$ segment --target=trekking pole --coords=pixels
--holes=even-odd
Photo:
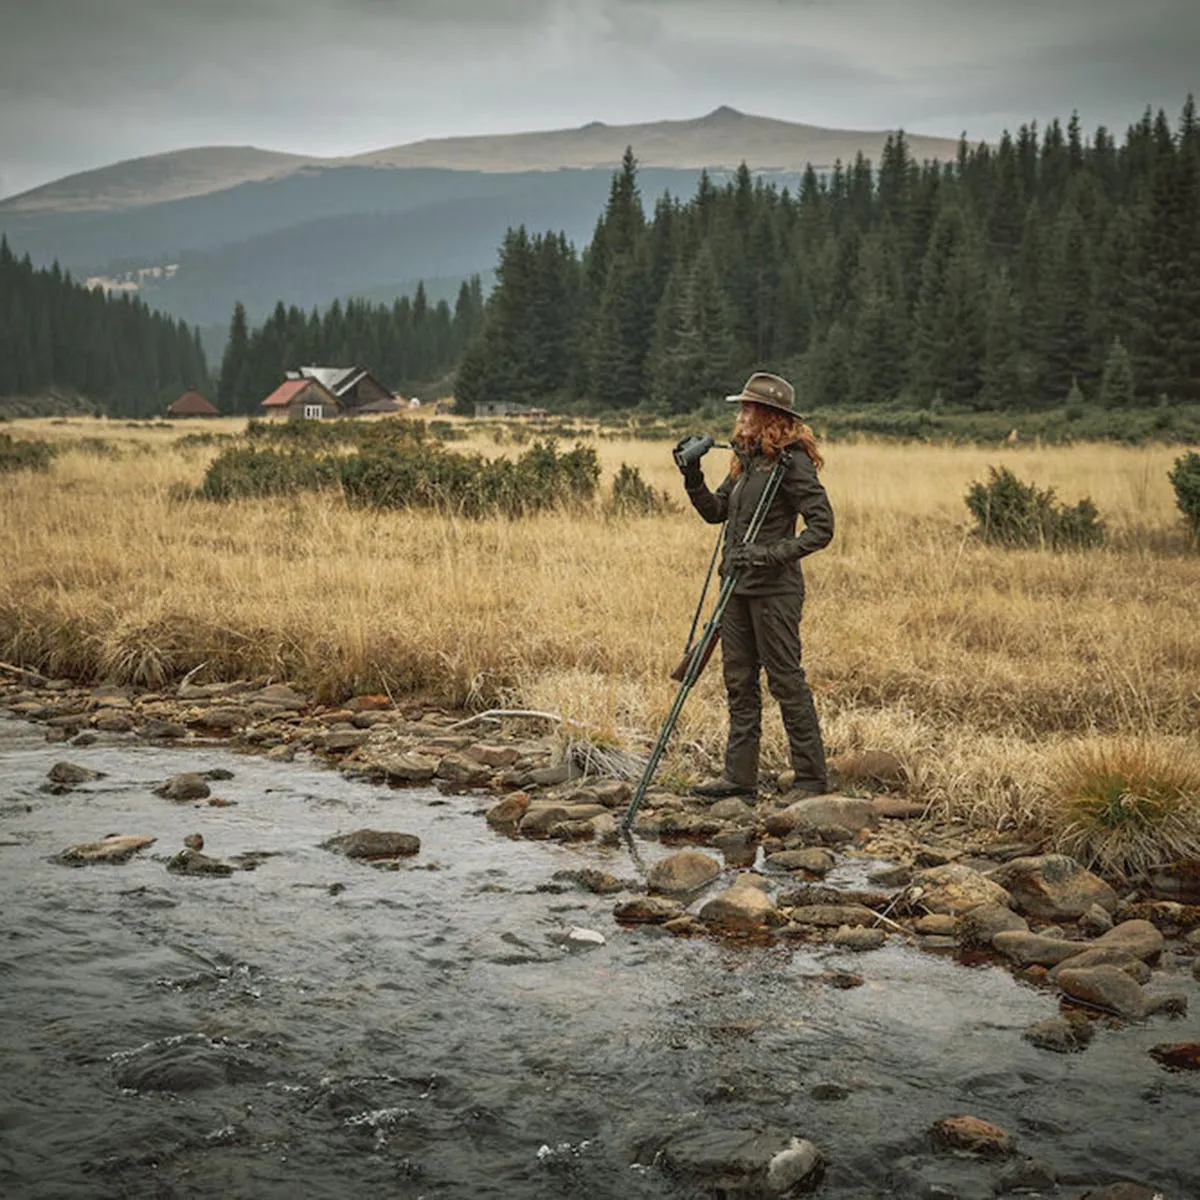
[[[722,618],[738,582],[738,573],[734,572],[724,577],[713,610],[687,660],[679,690],[664,722],[633,796],[620,821],[620,832],[628,835],[682,711],[688,695],[702,672],[715,644]],[[753,544],[781,482],[786,463],[785,457],[782,453],[773,468],[749,523],[742,544]]]

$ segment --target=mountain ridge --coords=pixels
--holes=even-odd
[[[885,139],[896,130],[841,130],[748,114],[724,105],[699,118],[622,125],[594,121],[575,128],[424,139],[355,155],[331,157],[309,156],[242,146],[205,146],[134,158],[67,176],[0,201],[0,214],[119,212],[223,191],[241,184],[280,179],[312,169],[352,166],[379,168],[434,168],[499,174],[616,167],[628,145],[644,167],[732,169],[744,161],[753,171],[802,171],[809,163],[818,168],[852,160],[857,152],[877,161]],[[957,152],[957,139],[905,134],[915,159],[950,158]]]

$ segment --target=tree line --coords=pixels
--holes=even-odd
[[[456,392],[460,407],[496,400],[563,408],[688,410],[737,386],[752,368],[780,369],[799,384],[805,407],[894,403],[918,408],[1035,409],[1082,401],[1113,406],[1200,401],[1200,125],[1190,96],[1174,129],[1162,110],[1131,125],[1120,145],[1104,126],[1085,140],[1077,116],[1039,131],[1033,123],[991,145],[962,143],[953,163],[915,162],[902,133],[888,137],[877,169],[862,156],[823,175],[809,167],[795,193],[755,180],[744,164],[730,184],[717,188],[705,174],[687,202],[664,194],[647,217],[640,197],[634,155],[628,150],[589,245],[580,253],[560,234],[510,229],[500,249],[496,288],[488,300],[483,330],[460,364]]]
[[[223,413],[256,413],[263,399],[283,381],[286,371],[302,365],[366,365],[386,386],[403,391],[432,382],[452,371],[483,326],[484,303],[479,276],[461,285],[453,311],[444,299],[430,306],[422,282],[412,298],[404,297],[387,306],[361,300],[335,301],[322,313],[279,304],[260,326],[249,330],[244,306],[235,306],[220,372],[217,404]]]
[[[112,415],[140,418],[158,414],[187,387],[209,387],[208,370],[198,334],[185,323],[149,309],[143,301],[128,295],[109,295],[76,282],[56,264],[48,269],[35,269],[27,255],[18,259],[0,236],[0,396],[36,396],[53,389],[79,394],[104,405]]]

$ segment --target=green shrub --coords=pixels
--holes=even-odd
[[[56,452],[55,446],[43,441],[17,440],[6,434],[0,434],[0,473],[13,472],[21,470],[42,471],[47,470]]]
[[[644,481],[638,468],[622,463],[612,485],[611,493],[605,508],[610,515],[623,516],[652,516],[674,510],[674,506],[666,493],[658,491]]]
[[[250,447],[232,447],[221,452],[209,466],[197,494],[201,498],[220,501],[287,494],[336,486],[338,475],[335,461],[300,453]]]
[[[1193,538],[1200,543],[1200,454],[1190,451],[1175,460],[1172,470],[1167,475],[1174,489],[1177,506],[1184,516]]]
[[[965,498],[968,508],[976,520],[976,534],[986,542],[1013,547],[1042,545],[1056,549],[1093,547],[1100,544],[1104,537],[1104,526],[1095,507],[1088,497],[1071,506],[1058,504],[1053,489],[1041,489],[1021,481],[1006,468],[989,467],[989,477],[987,483],[973,482]]]

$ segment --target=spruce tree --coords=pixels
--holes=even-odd
[[[1127,409],[1134,407],[1136,400],[1132,365],[1128,354],[1119,338],[1115,338],[1106,359],[1098,399],[1100,404],[1106,408]]]

